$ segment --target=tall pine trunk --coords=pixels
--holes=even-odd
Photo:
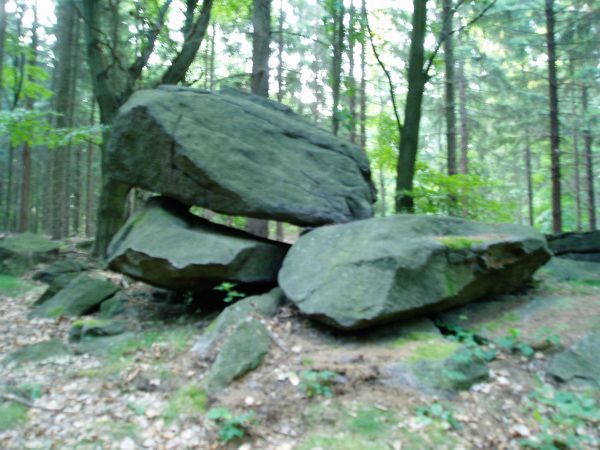
[[[413,184],[419,139],[419,132],[421,116],[422,101],[427,75],[424,70],[424,42],[426,27],[427,0],[413,0],[414,9],[412,21],[411,41],[409,55],[408,78],[408,89],[404,117],[404,125],[401,131],[400,139],[396,186],[396,197],[395,204],[397,212],[414,212]]]
[[[556,63],[556,48],[554,25],[555,27],[555,21],[554,0],[545,0],[546,30],[546,39],[548,59],[549,95],[550,123],[551,176],[552,192],[552,224],[554,233],[562,233],[561,187],[560,146],[559,123],[558,96],[558,87]]]
[[[455,99],[454,90],[455,86],[454,61],[454,50],[452,32],[452,27],[454,10],[453,9],[452,0],[443,0],[443,25],[444,45],[445,89],[445,111],[446,133],[447,155],[447,171],[448,175],[457,175],[456,140],[456,128]]]
[[[333,46],[332,69],[331,77],[332,83],[332,98],[333,102],[332,111],[332,133],[336,135],[338,134],[340,123],[340,114],[339,109],[341,88],[343,52],[345,31],[344,24],[344,19],[345,11],[343,2],[334,2],[333,17],[334,21],[333,34]]]
[[[586,183],[588,218],[589,230],[594,232],[597,228],[596,215],[595,198],[594,175],[592,148],[592,137],[589,114],[589,110],[588,87],[584,84],[582,87],[582,106],[585,124],[583,129],[584,155],[586,175],[585,177]]]
[[[22,233],[27,232],[30,226],[31,196],[31,174],[32,170],[31,149],[29,141],[22,144],[21,173],[20,205],[18,231]],[[33,17],[33,21],[31,29],[31,41],[28,65],[32,68],[37,65],[38,25],[37,1],[32,5]],[[32,97],[27,96],[25,102],[25,108],[30,111],[33,110],[34,102]],[[34,83],[33,77],[28,72],[28,83]]]
[[[70,115],[71,105],[70,96],[72,92],[71,68],[73,63],[73,46],[76,12],[74,5],[68,0],[60,0],[57,5],[57,29],[56,56],[55,99],[54,109],[57,113],[55,124],[57,128],[65,128],[71,125]],[[67,192],[68,148],[60,147],[52,151],[52,219],[51,234],[54,239],[64,238],[68,215]]]
[[[533,199],[532,176],[532,164],[531,151],[530,144],[527,138],[524,155],[525,161],[525,170],[527,193],[528,219],[529,226],[534,226],[534,212]]]
[[[361,5],[361,33],[362,37],[361,42],[360,70],[361,74],[360,87],[360,148],[364,151],[366,151],[366,115],[367,117],[366,108],[366,55],[367,37],[366,23],[367,19],[366,0],[362,0]]]
[[[460,172],[463,174],[469,174],[469,160],[468,156],[469,136],[469,128],[467,108],[467,102],[466,87],[467,83],[464,72],[464,62],[460,60],[458,67],[459,102],[460,124],[461,133],[460,134],[461,152],[460,159]]]
[[[253,30],[252,77],[252,84],[251,82],[252,93],[264,97],[268,97],[269,85],[269,67],[268,67],[270,52],[270,22],[271,0],[253,0],[253,12],[252,16]],[[262,219],[248,218],[246,225],[246,230],[261,237],[268,237],[269,229],[268,221]]]
[[[357,122],[356,111],[356,82],[354,74],[355,68],[355,56],[354,58],[356,38],[354,27],[356,13],[353,0],[351,0],[349,11],[349,16],[350,26],[348,32],[348,57],[349,67],[348,82],[349,94],[348,94],[350,121],[350,142],[356,143],[356,126]]]

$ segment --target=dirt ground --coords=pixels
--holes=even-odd
[[[481,348],[498,352],[489,365],[489,377],[458,393],[386,382],[385,371],[391,361],[403,361],[417,344],[390,345],[391,340],[337,334],[302,317],[292,305],[285,305],[274,318],[266,320],[274,342],[262,365],[218,395],[208,395],[200,388],[211,363],[200,359],[191,349],[215,314],[183,314],[184,308],[151,301],[151,288],[111,275],[126,288],[129,301],[125,317],[133,336],[98,354],[71,354],[14,366],[0,365],[0,385],[22,394],[5,394],[0,405],[0,449],[249,449],[280,450],[464,449],[573,448],[599,448],[600,413],[598,388],[585,384],[562,385],[546,375],[547,362],[566,344],[558,342],[545,348],[536,348],[527,356],[516,350],[505,350],[490,340]],[[31,306],[46,287],[27,277],[0,294],[0,360],[21,347],[56,337],[66,343],[73,319],[29,319]],[[575,305],[580,298],[600,304],[600,287],[543,281],[526,294],[568,297]],[[517,322],[510,327],[528,327]],[[439,336],[445,342],[454,336]],[[402,329],[400,323],[389,329]],[[214,419],[217,410],[222,418]]]

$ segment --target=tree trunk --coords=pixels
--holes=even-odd
[[[4,86],[3,74],[4,62],[4,50],[6,35],[6,27],[7,23],[6,18],[6,0],[0,0],[0,108],[2,107],[4,95],[3,96]]]
[[[340,116],[339,109],[341,85],[343,49],[343,45],[345,32],[344,27],[344,18],[345,12],[343,2],[334,2],[333,19],[334,17],[333,46],[332,71],[332,96],[333,100],[332,113],[332,130],[333,134],[337,135],[340,123]]]
[[[550,124],[551,175],[552,191],[552,217],[553,233],[562,233],[561,187],[560,158],[559,114],[558,109],[558,86],[556,68],[555,36],[554,29],[555,19],[554,4],[554,0],[545,0],[546,28],[546,38],[548,58],[549,94]]]
[[[283,6],[283,0],[280,0],[279,10],[278,25],[278,39],[277,43],[278,51],[277,58],[278,56],[277,75],[277,101],[281,103],[283,100],[284,93],[283,84],[284,63],[283,58],[284,47],[283,32],[283,27],[285,20],[285,14]]]
[[[528,221],[530,226],[534,226],[534,213],[533,200],[532,177],[531,152],[531,150],[528,139],[525,148],[525,157],[526,179],[527,194],[528,216]]]
[[[66,181],[68,188],[67,198],[65,200],[69,206],[69,215],[72,222],[72,231],[75,236],[79,235],[80,229],[82,184],[81,186],[81,146],[77,144],[69,143],[69,160],[71,169],[68,171]],[[75,123],[74,118],[78,117],[77,110],[77,83],[79,76],[79,62],[80,58],[79,39],[79,20],[76,20],[74,27],[73,48],[71,52],[74,61],[71,74],[71,92],[70,97],[71,101],[70,110],[70,120],[72,127]],[[65,234],[68,235],[69,229],[68,230],[69,221],[65,222]],[[72,197],[72,210],[70,205]]]
[[[578,145],[579,141],[579,128],[577,109],[577,94],[575,86],[573,86],[571,91],[572,95],[572,118],[573,122],[572,127],[573,163],[573,176],[575,196],[576,218],[576,227],[577,231],[582,231],[582,219],[581,196],[581,184],[580,161],[579,149]],[[574,78],[574,61],[570,58],[569,65],[569,73],[572,79]]]
[[[18,230],[21,234],[28,231],[30,226],[31,196],[31,147],[29,143],[25,142],[22,147],[22,162],[19,221]],[[36,66],[37,62],[38,30],[38,26],[37,1],[32,5],[33,17],[33,21],[31,29],[31,39],[30,52],[28,64],[32,67]],[[27,96],[25,104],[25,109],[32,111],[34,104],[33,98]],[[28,74],[28,82],[33,83],[35,82],[31,74]]]
[[[452,32],[452,27],[454,10],[453,9],[452,0],[443,0],[443,22],[444,48],[445,84],[445,110],[446,132],[447,154],[447,171],[448,175],[457,175],[456,140],[456,125],[454,88],[455,84],[454,65],[454,52]]]
[[[148,34],[145,49],[128,69],[129,80],[125,89],[119,93],[110,78],[110,65],[105,61],[106,57],[102,43],[105,38],[101,31],[100,16],[103,4],[95,0],[81,0],[81,14],[84,20],[88,64],[96,98],[100,113],[100,123],[107,125],[112,123],[120,105],[126,101],[133,91],[136,82],[141,76],[151,54],[160,29],[163,25],[166,12],[171,2],[166,0],[161,8],[153,32]],[[102,147],[101,170],[101,191],[98,208],[98,222],[94,254],[101,257],[105,256],[106,249],[113,236],[123,224],[125,217],[125,202],[129,186],[112,180],[104,149],[106,138]],[[194,60],[208,27],[213,0],[204,0],[200,14],[184,36],[184,41],[181,49],[161,77],[160,82],[164,84],[176,84],[183,81],[189,67]]]
[[[252,84],[251,82],[252,93],[264,97],[268,97],[269,85],[269,67],[268,67],[270,52],[270,26],[271,0],[253,0],[253,8],[252,21],[253,25],[252,58]],[[262,237],[268,237],[269,231],[269,226],[268,221],[260,219],[248,218],[246,224],[246,231]]]
[[[382,165],[380,165],[379,168],[379,176],[381,207],[381,217],[386,216],[387,208],[386,193],[386,189],[384,175],[384,170]]]
[[[94,197],[94,189],[93,152],[94,148],[93,144],[90,140],[87,145],[86,164],[86,175],[87,179],[86,186],[87,184],[86,193],[86,236],[89,237],[93,236],[95,232],[94,227],[95,222]],[[96,103],[95,98],[91,97],[91,106],[90,127],[95,124]]]
[[[71,1],[67,0],[60,0],[57,5],[57,35],[55,68],[56,66],[55,87],[55,103],[54,108],[57,114],[55,124],[56,128],[65,128],[71,125],[69,118],[71,106],[71,69],[73,62],[73,45],[76,16],[76,11]],[[52,155],[52,219],[51,234],[53,239],[59,239],[65,237],[65,230],[67,226],[68,209],[67,200],[68,188],[66,183],[68,166],[68,148],[61,147],[53,150]]]
[[[467,82],[464,73],[464,64],[461,60],[458,65],[459,102],[460,105],[459,110],[460,113],[461,143],[460,172],[465,175],[469,173],[469,161],[468,157],[469,135],[469,129],[467,107],[466,86]]]
[[[585,123],[583,133],[585,166],[586,174],[586,183],[589,231],[595,231],[597,228],[596,215],[595,198],[594,175],[592,148],[592,136],[590,126],[589,110],[588,109],[588,88],[585,84],[582,88],[582,105]]]
[[[418,148],[422,101],[425,83],[427,82],[427,75],[424,70],[424,42],[426,27],[427,0],[413,0],[414,9],[412,21],[411,41],[409,55],[408,78],[408,90],[404,116],[404,125],[401,132],[397,170],[396,195],[395,205],[397,212],[414,212],[413,184],[417,152]]]
[[[213,91],[215,90],[216,79],[215,76],[215,45],[216,29],[214,23],[212,26],[212,31],[210,37],[210,49],[211,47],[210,54],[210,90]]]
[[[365,24],[367,19],[366,4],[366,0],[362,0],[361,5],[361,33],[363,37],[361,41],[361,60],[360,65],[361,69],[360,92],[360,146],[363,151],[366,151],[366,51],[367,41],[366,34],[367,32]]]
[[[355,60],[354,55],[356,38],[355,37],[354,22],[356,13],[353,0],[351,0],[349,14],[350,27],[348,31],[348,49],[349,71],[348,77],[349,99],[350,129],[350,142],[356,143],[356,125],[357,121],[356,112],[356,83],[354,75],[355,67]]]

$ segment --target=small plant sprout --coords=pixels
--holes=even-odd
[[[532,347],[528,345],[519,339],[521,333],[520,330],[513,328],[508,328],[508,334],[505,336],[496,340],[497,345],[505,350],[513,352],[516,351],[520,352],[523,356],[528,358],[534,355],[535,352]]]
[[[416,411],[419,418],[427,425],[428,425],[434,421],[439,421],[454,429],[461,429],[461,424],[454,416],[452,411],[443,404],[439,402],[435,402],[428,406],[420,406]]]
[[[332,386],[336,373],[331,371],[326,370],[322,371],[308,370],[301,373],[301,381],[299,385],[300,389],[303,390],[307,397],[323,396],[324,397],[329,398],[333,396]]]
[[[221,284],[213,288],[214,290],[224,292],[226,297],[222,300],[227,303],[231,303],[237,299],[245,298],[245,294],[241,292],[234,290],[237,285],[236,283],[226,282],[222,282]]]
[[[240,439],[248,435],[248,430],[249,426],[254,420],[255,415],[253,411],[249,411],[238,415],[236,415],[227,408],[225,407],[214,407],[208,411],[207,418],[216,422],[219,427],[218,434],[221,441],[225,443],[238,439]]]

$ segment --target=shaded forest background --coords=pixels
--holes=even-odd
[[[112,195],[101,174],[103,142],[118,107],[137,89],[177,83],[210,91],[232,86],[284,102],[298,113],[358,145],[368,153],[379,192],[376,214],[387,215],[403,209],[401,198],[408,196],[414,212],[451,214],[486,221],[529,223],[545,231],[596,230],[600,73],[600,1],[594,0],[401,1],[313,0],[136,1],[132,0],[80,1],[0,0],[0,231],[46,233],[55,238],[96,235],[101,194]],[[416,136],[419,147],[415,166],[401,162],[403,149]],[[425,83],[422,103],[411,103],[411,68],[413,81]],[[241,218],[220,218],[265,234],[264,226]],[[134,210],[146,194],[136,191],[129,193],[127,207]],[[403,170],[415,179],[409,192],[401,182]],[[284,226],[271,224],[271,236],[283,236]]]

